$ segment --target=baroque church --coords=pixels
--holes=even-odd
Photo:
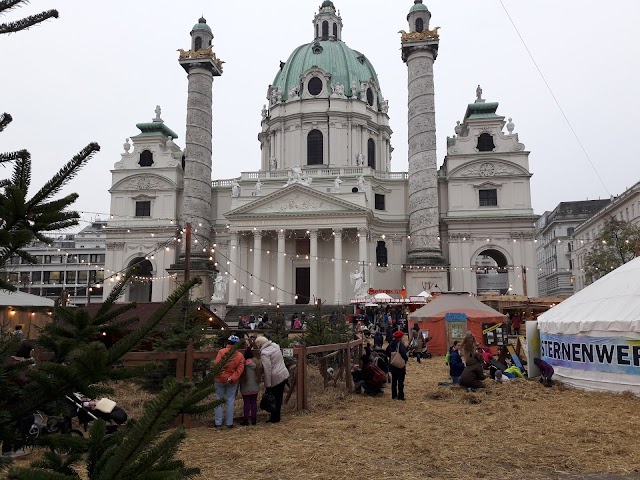
[[[124,143],[124,152],[112,171],[111,212],[115,216],[107,224],[106,276],[138,263],[137,278],[183,278],[185,267],[185,224],[191,224],[189,273],[204,279],[193,295],[222,305],[311,303],[319,299],[337,306],[368,295],[368,290],[405,290],[411,296],[423,291],[466,291],[479,294],[515,294],[537,296],[533,211],[531,206],[529,156],[511,121],[498,114],[498,103],[486,102],[478,85],[475,102],[468,104],[452,138],[446,138],[447,154],[439,169],[436,149],[434,69],[440,39],[439,28],[430,29],[431,13],[421,0],[415,0],[407,15],[408,31],[401,31],[401,58],[408,71],[408,172],[393,172],[389,108],[375,70],[366,55],[349,47],[343,39],[343,21],[332,0],[325,0],[315,15],[309,42],[295,48],[268,87],[258,138],[261,164],[231,180],[212,179],[212,91],[214,77],[223,76],[223,65],[212,49],[213,33],[203,17],[192,27],[190,50],[181,50],[178,61],[188,76],[188,93],[185,148],[177,146],[177,135],[162,121],[160,108],[151,122],[136,124],[140,132]],[[163,301],[175,287],[176,282],[134,282],[126,291],[124,301]],[[111,291],[113,280],[105,282],[105,297]]]

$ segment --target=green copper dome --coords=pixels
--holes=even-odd
[[[203,30],[209,33],[213,33],[212,32],[211,28],[207,25],[205,17],[201,17],[198,22],[198,23],[193,26],[192,31],[193,32],[194,31]]]
[[[420,11],[424,11],[429,12],[427,6],[422,3],[422,0],[414,0],[414,4],[411,8],[409,12],[409,16],[412,13]]]
[[[321,8],[327,7],[331,7],[336,8],[331,0],[326,0],[322,3]]]
[[[300,85],[300,78],[306,71],[315,66],[331,74],[330,83],[338,83],[343,85],[346,97],[351,97],[351,82],[355,81],[359,91],[361,82],[373,81],[377,90],[379,104],[383,100],[378,78],[374,68],[367,58],[359,52],[351,49],[342,41],[328,40],[330,41],[318,41],[300,46],[294,51],[274,79],[273,86],[278,87],[283,94],[283,99],[286,100],[291,87]]]

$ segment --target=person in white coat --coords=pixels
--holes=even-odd
[[[263,375],[265,387],[265,391],[270,393],[275,397],[276,403],[276,407],[275,411],[271,413],[268,423],[276,423],[280,422],[280,415],[283,399],[284,389],[289,377],[289,373],[285,365],[280,346],[263,336],[258,336],[255,341],[255,345],[260,349],[260,355],[263,371]]]

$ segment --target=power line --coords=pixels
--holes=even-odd
[[[608,195],[612,196],[611,192],[610,192],[587,151],[574,128],[547,80],[520,32],[518,28],[502,0],[499,1],[528,54],[556,104],[570,129],[576,139],[589,163]]]

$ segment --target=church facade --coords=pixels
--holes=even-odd
[[[111,211],[115,215],[107,227],[106,275],[139,263],[139,278],[180,277],[185,269],[183,227],[189,222],[192,232],[190,271],[206,280],[194,295],[223,305],[310,303],[320,299],[336,306],[367,295],[367,290],[405,290],[412,296],[426,289],[536,295],[534,232],[535,218],[531,205],[528,153],[515,132],[513,123],[497,114],[498,104],[484,101],[480,87],[447,145],[447,156],[439,170],[436,157],[434,67],[440,39],[438,29],[429,30],[431,14],[421,0],[415,0],[407,18],[410,30],[401,32],[402,59],[409,71],[409,172],[393,172],[389,107],[373,65],[363,53],[352,49],[343,41],[343,23],[332,1],[326,0],[314,17],[312,41],[295,49],[267,89],[258,139],[261,162],[257,169],[233,179],[211,181],[211,97],[213,78],[223,75],[222,65],[211,49],[212,32],[203,18],[191,29],[191,50],[181,51],[179,62],[188,74],[187,136],[183,151],[175,142],[177,135],[164,124],[158,109],[152,122],[136,125],[141,133],[126,141],[122,157],[112,172]],[[176,282],[141,282],[128,288],[124,300],[157,301],[164,300]],[[160,244],[159,238],[169,238],[178,230],[172,241]],[[105,282],[106,296],[112,282]],[[527,284],[527,269],[533,276]]]

